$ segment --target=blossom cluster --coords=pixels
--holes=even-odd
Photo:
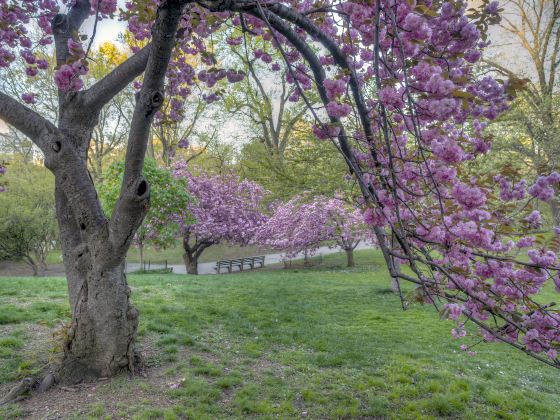
[[[262,211],[262,201],[266,192],[261,186],[253,182],[240,179],[237,175],[210,176],[204,173],[192,174],[184,161],[175,162],[174,176],[179,179],[185,179],[189,194],[193,197],[193,201],[181,212],[172,216],[180,225],[183,238],[210,245],[226,242],[239,245],[248,245],[253,239],[258,228],[267,220]]]

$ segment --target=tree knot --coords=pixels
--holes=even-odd
[[[163,92],[159,91],[155,91],[151,96],[151,106],[155,108],[158,108],[163,104],[164,96]]]

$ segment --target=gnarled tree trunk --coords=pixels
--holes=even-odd
[[[59,380],[65,383],[74,383],[95,378],[112,376],[124,370],[133,371],[137,360],[134,346],[138,321],[138,312],[129,302],[130,291],[124,272],[124,265],[122,263],[115,267],[105,267],[101,264],[93,264],[80,279],[81,286],[73,304],[73,313],[61,369],[59,373]]]
[[[190,232],[188,231],[184,233],[183,242],[183,248],[185,252],[183,258],[185,265],[187,273],[194,275],[198,275],[198,261],[201,255],[205,249],[213,245],[213,242],[209,241],[202,240],[198,238]],[[191,236],[194,236],[194,243],[191,243]]]
[[[116,250],[109,238],[111,232],[103,227],[107,224],[97,226],[95,235],[84,235],[82,227],[77,224],[65,193],[57,179],[57,212],[64,263],[66,270],[69,296],[72,318],[67,331],[67,340],[64,347],[64,353],[57,379],[63,383],[74,383],[91,380],[96,378],[113,376],[124,370],[133,370],[138,357],[134,348],[139,312],[129,303],[130,291],[124,270],[125,248],[128,249],[131,239],[128,237],[126,247]],[[149,198],[149,190],[135,190],[134,201],[146,204]],[[141,216],[130,227],[131,232],[136,230],[136,224],[141,222]]]

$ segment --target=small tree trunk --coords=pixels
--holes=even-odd
[[[355,263],[354,259],[353,248],[347,248],[345,250],[347,258],[347,267],[355,267]]]
[[[30,267],[31,267],[33,272],[33,276],[35,277],[39,276],[39,268],[37,264],[33,259],[32,257],[28,256],[25,259]]]
[[[549,204],[551,211],[553,223],[554,227],[560,226],[560,203],[556,202],[556,198],[549,202]]]
[[[196,275],[200,274],[198,272],[198,256],[194,253],[186,251],[183,257],[185,264],[186,269],[188,274]]]
[[[45,253],[41,252],[37,254],[37,263],[39,270],[39,276],[45,276],[47,270],[47,266],[46,259],[47,257]]]
[[[155,149],[154,145],[153,136],[150,136],[149,140],[148,141],[147,153],[146,153],[149,158],[155,159]]]
[[[144,248],[143,243],[141,240],[138,245],[140,262],[140,271],[145,271],[144,260]]]
[[[309,259],[308,252],[307,248],[304,252],[304,265],[309,265]]]
[[[398,280],[397,278],[392,277],[391,280],[391,289],[393,293],[398,294],[400,291]]]

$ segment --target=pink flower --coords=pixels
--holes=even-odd
[[[343,118],[349,115],[350,114],[352,109],[351,106],[345,103],[339,103],[334,101],[330,101],[327,105],[326,109],[329,116],[336,118]]]
[[[32,93],[23,93],[21,97],[24,102],[28,104],[32,104],[36,103],[36,95]]]
[[[327,78],[324,82],[324,86],[327,92],[328,97],[331,101],[343,95],[346,91],[346,82],[341,79],[332,80]]]

